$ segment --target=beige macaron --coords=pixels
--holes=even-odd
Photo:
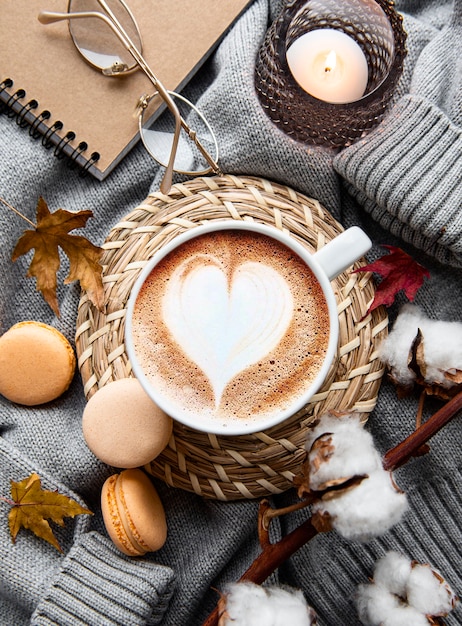
[[[140,469],[127,469],[118,474],[110,476],[103,485],[101,496],[102,515],[108,533],[113,542],[120,551],[129,556],[141,556],[148,552],[159,550],[165,543],[167,536],[167,524],[163,505],[155,488],[149,477]]]
[[[0,393],[12,402],[29,406],[42,404],[54,400],[67,390],[73,378],[76,365],[76,358],[72,347],[68,340],[56,329],[46,324],[35,321],[24,321],[14,325],[0,337]]]
[[[156,458],[167,445],[171,435],[173,422],[148,396],[136,378],[124,378],[109,383],[102,387],[90,398],[83,412],[82,427],[84,438],[89,448],[97,458],[110,465],[120,468],[132,468],[142,466]]]

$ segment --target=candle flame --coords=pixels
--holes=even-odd
[[[331,50],[327,56],[326,59],[326,63],[325,72],[330,72],[335,69],[337,62],[337,56],[335,51]]]

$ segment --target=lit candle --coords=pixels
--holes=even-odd
[[[368,68],[365,55],[355,40],[343,32],[335,29],[317,29],[306,33],[297,39],[287,50],[287,60],[291,73],[299,85],[309,94],[321,100],[332,103],[346,103],[356,101],[364,95],[368,79]]]

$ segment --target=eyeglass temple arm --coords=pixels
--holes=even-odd
[[[59,13],[45,11],[39,11],[38,20],[43,24],[48,24],[64,20],[68,20],[76,18],[87,18],[91,17],[103,20],[113,31],[153,84],[175,118],[175,130],[170,157],[160,187],[162,192],[168,194],[172,185],[172,180],[175,160],[179,139],[181,127],[183,126],[188,134],[193,140],[209,164],[215,171],[219,170],[217,165],[202,146],[186,123],[181,117],[177,108],[166,89],[154,74],[145,60],[115,17],[110,11],[111,19],[99,12]],[[104,6],[104,0],[100,4]]]

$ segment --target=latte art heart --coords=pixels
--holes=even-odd
[[[293,318],[293,297],[289,286],[279,272],[264,263],[249,261],[237,265],[233,271],[226,271],[219,259],[208,256],[206,262],[198,256],[184,260],[171,275],[162,303],[163,319],[171,334],[188,358],[200,368],[209,380],[214,394],[216,408],[218,408],[224,390],[231,380],[238,374],[267,356],[282,340]]]

